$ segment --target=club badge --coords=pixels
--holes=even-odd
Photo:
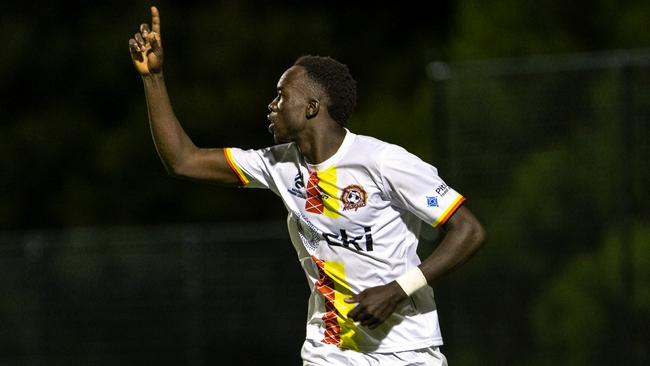
[[[349,210],[354,209],[355,211],[359,208],[365,206],[367,201],[367,194],[361,186],[357,185],[348,185],[343,191],[341,195],[341,200],[343,203],[343,210]]]

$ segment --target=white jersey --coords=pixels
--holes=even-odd
[[[433,290],[428,286],[415,293],[398,307],[386,321],[374,330],[354,323],[347,315],[357,304],[346,304],[345,299],[368,288],[386,284],[420,264],[416,251],[422,221],[435,227],[444,223],[465,199],[440,179],[435,168],[399,146],[347,131],[344,141],[336,153],[324,162],[314,165],[307,163],[294,142],[258,150],[224,149],[227,160],[245,187],[268,188],[281,197],[289,212],[288,225],[290,236],[308,280],[311,291],[308,310],[307,339],[361,352],[393,352],[423,348],[442,344]]]

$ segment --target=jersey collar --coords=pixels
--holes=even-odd
[[[315,171],[320,171],[325,169],[331,166],[336,164],[345,154],[347,152],[354,141],[356,135],[345,128],[346,133],[344,139],[336,153],[329,158],[322,162],[317,164],[311,164],[305,161],[306,164],[310,170]]]

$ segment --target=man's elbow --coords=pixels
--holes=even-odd
[[[473,249],[474,251],[481,247],[486,240],[487,235],[485,230],[479,220],[473,215],[469,209],[461,206],[445,225],[445,230],[456,232],[458,236],[463,238],[462,240],[469,245],[468,247]]]
[[[472,226],[471,233],[472,241],[476,244],[477,248],[483,246],[487,239],[487,233],[483,226],[482,226],[480,222],[476,221]]]
[[[171,162],[167,162],[163,161],[163,165],[165,168],[168,175],[175,178],[185,178],[189,176],[189,171],[187,165],[179,161]]]
[[[179,178],[183,177],[182,173],[177,169],[172,166],[165,165],[165,168],[168,175],[175,178]]]

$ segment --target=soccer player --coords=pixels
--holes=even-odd
[[[288,210],[287,228],[311,288],[305,343],[300,354],[305,365],[446,365],[446,359],[439,349],[442,342],[431,283],[469,259],[483,243],[485,234],[481,224],[463,204],[464,198],[439,177],[435,168],[398,146],[351,132],[345,126],[356,104],[356,84],[346,66],[329,57],[303,56],[282,74],[277,84],[277,95],[268,106],[269,130],[276,144],[256,151],[233,148],[198,149],[183,130],[172,109],[163,77],[163,52],[159,11],[152,6],[152,27],[144,23],[129,43],[132,60],[144,83],[150,125],[155,145],[162,162],[171,175],[248,188],[267,188],[280,197]],[[433,253],[421,262],[416,253],[419,231],[423,223],[442,228],[446,234]]]

